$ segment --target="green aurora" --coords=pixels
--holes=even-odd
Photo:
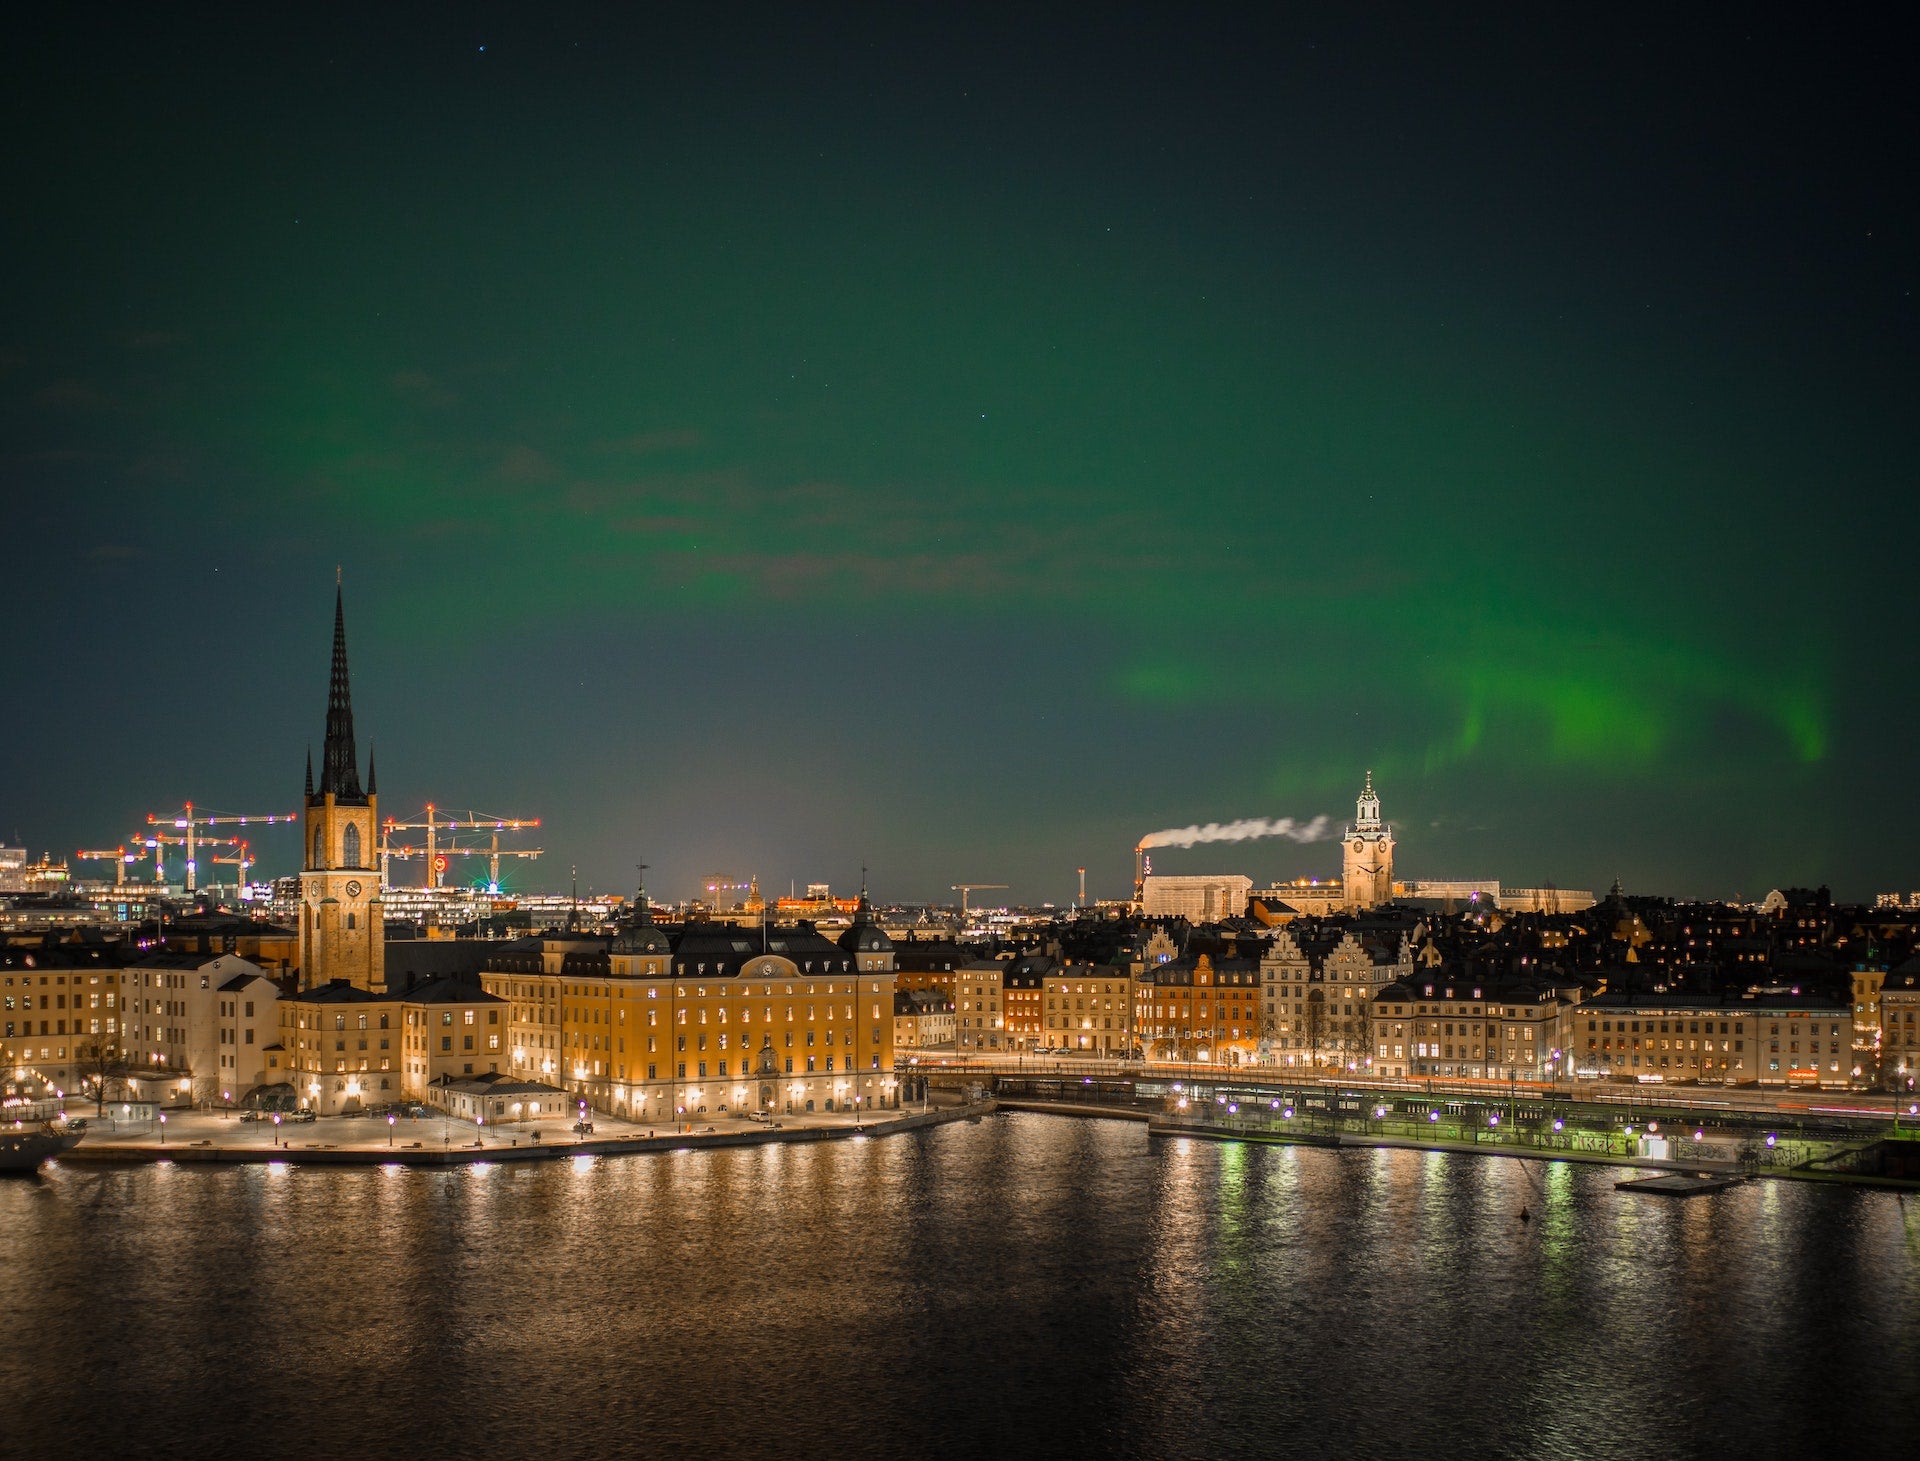
[[[1534,36],[1539,51],[1613,101],[1652,87],[1650,117],[1606,145],[1574,104],[1521,96],[1524,136],[1433,86],[1511,81],[1483,45],[1434,53],[1331,17],[1257,36],[1104,33],[1090,58],[1062,19],[1019,61],[957,19],[871,17],[860,38],[800,34],[791,16],[754,41],[688,20],[438,19],[416,11],[391,25],[157,37],[51,22],[6,63],[41,125],[7,166],[16,199],[0,397],[19,583],[50,625],[24,666],[77,719],[102,683],[89,651],[125,625],[166,626],[116,701],[212,675],[247,713],[168,716],[125,755],[118,731],[48,725],[0,789],[30,843],[91,845],[166,799],[286,801],[321,707],[331,567],[345,564],[357,692],[393,809],[453,798],[547,817],[552,856],[611,886],[643,852],[672,894],[713,868],[847,884],[864,857],[889,896],[930,896],[966,876],[1065,901],[1076,863],[1117,894],[1134,837],[1164,822],[1342,812],[1371,767],[1413,874],[1753,895],[1776,883],[1830,880],[1854,895],[1914,880],[1910,854],[1857,836],[1856,810],[1898,775],[1914,691],[1870,669],[1915,627],[1906,594],[1866,567],[1912,531],[1914,204],[1870,183],[1865,160],[1764,179],[1752,171],[1793,117],[1761,115],[1765,66],[1700,100],[1612,32]],[[1284,877],[1333,867],[1329,849],[1253,846],[1168,861]],[[1646,152],[1715,101],[1749,124]],[[1841,143],[1870,125],[1870,100],[1824,123]],[[1666,33],[1676,56],[1716,38]]]

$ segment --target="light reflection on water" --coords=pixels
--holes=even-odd
[[[456,1433],[505,1455],[1097,1452],[1151,1455],[1420,1456],[1766,1454],[1891,1441],[1920,1395],[1920,1251],[1896,1196],[1766,1183],[1681,1202],[1616,1193],[1617,1170],[1394,1150],[1341,1151],[1148,1140],[1135,1124],[1012,1115],[897,1138],[445,1170],[61,1167],[42,1180],[0,1184],[0,1303],[14,1342],[0,1349],[7,1454],[233,1455],[271,1451],[438,1455]]]

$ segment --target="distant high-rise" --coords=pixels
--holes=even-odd
[[[337,585],[333,651],[320,785],[314,786],[311,752],[308,757],[303,830],[304,865],[300,880],[300,978],[307,988],[342,979],[363,990],[384,991],[384,912],[376,863],[377,797],[372,756],[364,791],[359,777],[352,716],[342,597]]]
[[[1392,901],[1393,893],[1393,863],[1394,841],[1390,825],[1382,823],[1379,799],[1372,786],[1371,774],[1368,770],[1363,791],[1357,800],[1356,819],[1344,834],[1344,886],[1346,903],[1353,908],[1368,908]]]

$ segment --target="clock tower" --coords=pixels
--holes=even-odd
[[[1393,839],[1390,826],[1381,821],[1379,799],[1372,786],[1370,770],[1357,803],[1355,821],[1344,833],[1343,849],[1345,902],[1349,907],[1363,909],[1390,902],[1393,895]]]
[[[359,779],[352,717],[342,597],[337,583],[332,663],[320,784],[315,790],[311,753],[308,759],[303,827],[304,865],[301,875],[300,942],[300,979],[303,989],[343,980],[362,990],[384,992],[384,914],[376,862],[377,798],[372,757],[364,792]]]

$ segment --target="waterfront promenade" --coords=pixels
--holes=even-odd
[[[485,1127],[440,1113],[416,1118],[324,1117],[305,1123],[243,1122],[230,1111],[168,1111],[166,1121],[123,1123],[86,1114],[89,1129],[81,1143],[59,1157],[66,1162],[298,1163],[316,1165],[374,1165],[388,1163],[425,1166],[639,1154],[700,1147],[726,1147],[826,1141],[885,1136],[981,1115],[995,1108],[990,1102],[865,1115],[814,1113],[764,1123],[741,1118],[704,1118],[672,1125],[632,1123],[595,1115],[593,1132],[577,1136],[566,1122]]]

